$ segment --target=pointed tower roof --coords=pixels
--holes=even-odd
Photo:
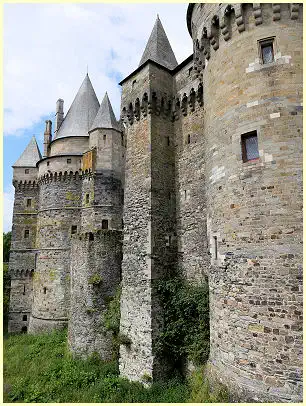
[[[19,158],[12,167],[36,167],[36,163],[42,158],[39,148],[37,144],[35,136],[33,136],[25,149]]]
[[[150,59],[167,68],[173,70],[178,64],[168,39],[158,15],[154,26],[139,64],[140,66]]]
[[[107,92],[106,92],[100,107],[91,127],[90,130],[91,131],[98,128],[107,128],[114,129],[120,131],[117,120],[116,120]]]
[[[56,139],[64,137],[73,136],[88,136],[88,132],[99,109],[99,102],[96,95],[89,77],[87,73],[86,76],[73,102],[60,127],[55,138]]]

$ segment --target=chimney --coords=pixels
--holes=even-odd
[[[49,148],[52,138],[52,124],[51,120],[45,120],[46,126],[44,134],[44,148],[43,157],[45,157],[49,156]]]
[[[64,100],[60,99],[58,99],[56,103],[56,107],[55,122],[55,133],[57,132],[61,125],[64,118],[64,113],[63,108]]]

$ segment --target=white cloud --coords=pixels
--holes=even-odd
[[[6,232],[11,231],[12,223],[13,208],[14,200],[14,188],[11,184],[10,187],[5,190],[3,194],[3,232]]]
[[[192,52],[192,45],[186,25],[186,12],[187,4],[5,4],[4,9],[4,127],[5,135],[23,133],[22,129],[30,127],[42,118],[54,112],[56,100],[63,97],[66,113],[86,73],[86,66],[100,102],[107,90],[116,114],[119,118],[120,104],[120,88],[118,84],[118,75],[126,76],[136,69],[158,13],[179,63]]]

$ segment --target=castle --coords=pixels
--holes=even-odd
[[[153,284],[173,268],[191,283],[198,284],[208,276],[210,296],[210,354],[208,364],[211,375],[227,385],[233,399],[248,401],[300,402],[302,398],[302,10],[302,4],[197,4],[188,5],[187,26],[193,41],[193,54],[179,65],[158,17],[138,67],[122,83],[121,121],[116,120],[107,93],[100,105],[88,76],[84,80],[66,116],[61,98],[57,102],[53,137],[50,120],[46,122],[43,157],[34,137],[14,166],[15,196],[10,260],[11,290],[9,332],[27,331],[34,333],[68,326],[68,346],[76,356],[98,352],[103,359],[111,358],[111,338],[101,322],[108,301],[122,283],[120,332],[129,338],[131,346],[120,345],[120,375],[139,382],[146,373],[154,379],[166,367],[153,350],[164,321]]]

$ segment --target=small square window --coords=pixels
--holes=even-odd
[[[32,203],[31,204],[32,200],[33,199],[27,199],[27,207],[31,207]]]
[[[77,226],[76,225],[72,225],[71,228],[71,234],[76,234],[77,232]]]
[[[260,54],[260,58],[262,62],[262,64],[266,64],[274,62],[274,38],[272,38],[268,39],[259,41]]]
[[[251,161],[254,160],[259,159],[257,131],[253,131],[242,135],[241,137],[242,157],[243,162]]]
[[[25,169],[25,174],[29,174],[29,169]]]
[[[103,219],[102,222],[102,229],[108,229],[108,220],[107,219]]]
[[[25,230],[24,231],[24,238],[29,238],[29,230],[27,229]]]
[[[67,160],[68,165],[70,162],[71,164],[71,159],[69,157]]]

